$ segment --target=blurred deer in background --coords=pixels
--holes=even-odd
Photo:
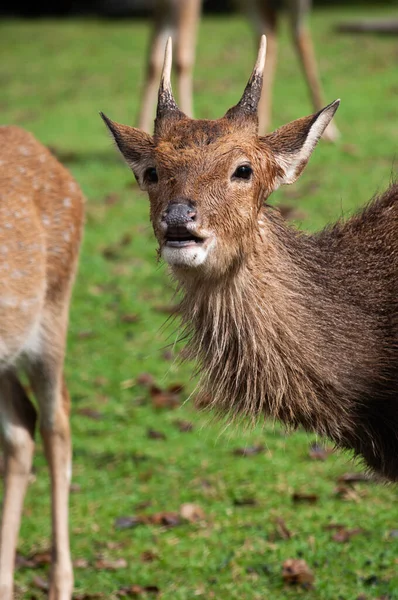
[[[257,419],[268,416],[330,437],[338,447],[353,449],[378,474],[398,482],[398,184],[394,184],[358,214],[312,235],[293,229],[266,200],[280,185],[293,183],[303,171],[314,148],[340,105],[337,100],[316,114],[292,122],[267,135],[258,136],[258,107],[261,94],[266,41],[263,37],[257,62],[240,101],[218,120],[191,120],[178,108],[171,90],[171,39],[167,49],[159,93],[154,136],[103,117],[117,145],[150,200],[150,214],[161,257],[169,264],[183,294],[180,312],[188,341],[187,356],[197,360],[201,371],[204,403],[229,414],[243,413]]]
[[[178,95],[182,112],[193,117],[192,92],[192,73],[195,60],[195,51],[198,23],[201,12],[201,0],[157,0],[154,16],[154,26],[150,45],[146,79],[138,122],[140,128],[147,131],[151,130],[156,98],[158,81],[161,73],[165,43],[168,37],[172,36],[176,43],[177,50],[176,65]],[[259,107],[259,132],[264,135],[270,128],[273,84],[277,52],[277,32],[278,16],[283,2],[279,0],[235,0],[235,4],[245,13],[251,22],[258,39],[264,32],[267,36],[268,51],[267,62],[264,73],[264,85]],[[324,105],[323,96],[311,37],[306,21],[311,8],[311,0],[286,0],[294,44],[297,52],[310,93],[314,111],[320,111]],[[330,123],[323,135],[324,140],[335,141],[338,136],[338,131],[334,123]]]
[[[73,576],[69,545],[68,520],[68,502],[71,471],[71,447],[69,417],[69,397],[63,374],[70,296],[76,270],[83,223],[83,199],[81,191],[71,176],[46,148],[34,139],[32,135],[16,127],[0,127],[0,361],[0,440],[4,450],[5,480],[0,538],[0,600],[12,600],[14,563],[24,498],[30,474],[34,449],[34,435],[37,416],[35,408],[20,382],[19,375],[21,370],[26,373],[38,404],[40,430],[50,471],[52,503],[52,567],[49,596],[51,600],[69,600],[72,596]]]

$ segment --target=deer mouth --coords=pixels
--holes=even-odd
[[[184,226],[179,226],[169,226],[165,235],[165,245],[171,248],[182,248],[199,245],[204,243],[205,239],[195,234]]]

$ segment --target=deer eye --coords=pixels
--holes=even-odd
[[[238,166],[232,176],[233,179],[239,179],[250,180],[252,175],[253,171],[251,166],[247,164],[243,165]]]
[[[145,170],[144,175],[144,180],[148,183],[156,183],[158,182],[158,178],[157,171],[155,167],[150,167]]]

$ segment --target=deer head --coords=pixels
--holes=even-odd
[[[135,128],[119,124],[101,114],[123,156],[133,171],[141,189],[148,192],[151,209],[151,219],[162,257],[172,268],[178,278],[185,278],[190,274],[218,277],[240,264],[250,252],[259,233],[259,213],[267,197],[282,184],[291,184],[298,178],[308,161],[315,146],[338,108],[338,99],[318,113],[292,122],[265,136],[259,136],[257,109],[261,93],[267,41],[263,35],[255,66],[240,101],[221,118],[216,120],[192,120],[180,111],[173,97],[170,80],[172,56],[171,38],[167,42],[153,137]],[[267,223],[261,221],[262,237],[266,236]]]

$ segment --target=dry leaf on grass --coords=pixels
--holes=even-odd
[[[171,315],[178,314],[179,312],[179,305],[159,305],[154,307],[154,310],[159,313]]]
[[[369,482],[373,481],[373,480],[371,476],[365,473],[351,473],[349,472],[342,475],[338,478],[338,482],[340,483],[349,484],[354,484],[360,482]]]
[[[173,421],[173,423],[177,428],[180,432],[189,432],[193,430],[193,425],[190,421],[177,419],[178,420]]]
[[[317,443],[313,443],[310,445],[309,452],[309,457],[313,460],[325,461],[328,457],[333,451],[333,449],[332,448],[328,448],[324,446]]]
[[[250,456],[255,455],[261,453],[265,450],[265,448],[263,444],[256,444],[258,445],[248,446],[244,447],[235,449],[233,452],[234,455],[239,456]]]
[[[317,502],[319,500],[319,496],[317,494],[313,493],[307,493],[295,492],[292,496],[292,501],[295,503],[309,503],[313,504]]]
[[[154,378],[151,374],[144,372],[137,376],[136,381],[138,385],[146,386],[150,386],[154,385]]]
[[[176,408],[181,405],[180,395],[183,390],[183,386],[180,384],[175,384],[166,389],[162,389],[155,385],[152,385],[150,389],[150,394],[152,402],[153,407],[159,409],[164,408],[168,409],[172,409]]]
[[[130,597],[134,597],[139,596],[145,594],[152,594],[157,595],[161,592],[158,586],[152,585],[147,586],[135,585],[129,585],[131,586],[126,586],[120,589],[116,594],[117,598]]]
[[[149,550],[145,550],[147,551],[142,552],[140,556],[140,560],[145,563],[152,562],[159,559],[159,557],[156,553]]]
[[[277,517],[275,520],[276,532],[279,536],[281,538],[285,540],[291,539],[292,535],[292,534],[286,525],[286,524],[283,518]]]
[[[35,575],[32,580],[32,585],[37,588],[44,591],[48,591],[49,589],[49,584],[48,580],[45,579],[40,576],[36,575]]]
[[[15,568],[28,568],[33,569],[43,567],[51,564],[52,559],[51,550],[46,551],[38,552],[26,557],[18,553],[16,554],[15,563]]]
[[[165,440],[167,439],[166,435],[162,432],[151,429],[148,429],[147,432],[147,436],[149,439],[158,440]]]
[[[200,521],[205,520],[205,514],[203,510],[199,505],[191,503],[183,503],[180,508],[180,514],[182,518],[192,523]]]
[[[83,408],[81,408],[76,411],[76,413],[82,416],[84,416],[93,420],[98,420],[96,421],[102,420],[102,414],[97,410],[87,407]]]
[[[352,537],[359,534],[366,533],[364,532],[366,531],[361,528],[346,529],[345,527],[340,527],[332,536],[332,540],[336,542],[343,543],[344,543],[348,542],[351,538]]]
[[[120,316],[120,320],[122,323],[129,324],[133,324],[139,322],[140,318],[136,313],[128,313]]]
[[[112,560],[104,559],[99,559],[95,561],[94,566],[97,570],[108,570],[112,571],[125,568],[127,567],[127,561],[123,558],[120,558]]]
[[[282,566],[282,575],[284,582],[289,584],[296,585],[300,585],[308,587],[312,586],[314,581],[314,575],[309,567],[305,561],[301,559],[287,559]]]

